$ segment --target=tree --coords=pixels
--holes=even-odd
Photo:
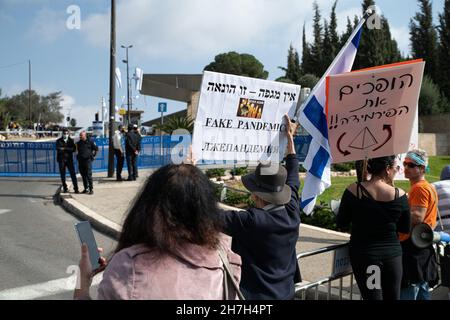
[[[61,92],[55,92],[51,93],[46,96],[41,96],[32,89],[30,94],[31,100],[31,123],[35,123],[39,122],[44,123],[60,123],[65,118],[61,112],[62,108],[61,103],[62,99]],[[16,121],[22,124],[30,125],[28,113],[29,113],[29,107],[28,103],[29,91],[26,90],[21,93],[10,98],[7,98],[5,105],[6,111],[11,116],[11,120]]]
[[[396,42],[392,39],[387,20],[384,16],[380,16],[380,21],[381,29],[371,28],[370,30],[366,22],[362,28],[362,34],[358,50],[353,67],[353,69],[359,69],[382,65],[398,61],[400,56]],[[370,7],[375,5],[374,0],[364,0],[362,5],[363,13]]]
[[[346,31],[341,35],[340,40],[340,47],[342,48],[345,44],[352,33],[353,29],[353,26],[351,21],[349,17],[347,15],[347,22]]]
[[[340,49],[340,41],[339,36],[337,30],[337,23],[336,8],[337,4],[337,0],[333,4],[330,16],[329,30],[330,46],[330,54],[333,60],[339,51]]]
[[[203,70],[231,74],[263,79],[268,79],[268,72],[264,70],[264,65],[257,59],[253,55],[247,54],[241,54],[234,52],[223,53],[215,56],[214,61],[207,65]]]
[[[76,119],[75,118],[71,118],[70,121],[70,126],[72,127],[76,127],[77,123]]]
[[[420,93],[419,102],[419,115],[421,116],[441,113],[441,107],[442,99],[439,88],[433,81],[429,75],[425,75],[423,79]]]
[[[332,48],[330,33],[328,23],[325,19],[324,21],[324,27],[323,48],[323,67],[326,69],[330,65],[333,60],[334,57],[333,52],[333,46]]]
[[[162,125],[157,125],[156,128],[161,130],[168,134],[172,134],[174,130],[180,129],[184,129],[192,133],[194,127],[194,123],[192,119],[188,117],[171,117]]]
[[[316,76],[312,74],[306,74],[302,76],[301,76],[298,83],[300,86],[310,88],[313,89],[320,79]]]
[[[7,98],[6,97],[2,97],[2,91],[0,87],[0,130],[5,130],[10,121],[11,118],[9,113],[6,107]]]
[[[311,69],[312,73],[320,77],[326,69],[326,66],[324,69],[323,58],[323,29],[321,23],[321,16],[320,12],[319,7],[316,1],[313,4],[314,13],[313,24],[313,29],[314,39],[313,43],[311,47]]]
[[[298,83],[299,79],[301,75],[301,70],[298,52],[293,48],[292,44],[291,44],[288,51],[287,64],[287,68],[282,67],[278,67],[282,70],[285,71],[285,76],[282,78],[278,78],[281,79],[288,79],[292,81],[294,83]]]
[[[417,12],[414,18],[410,22],[410,31],[411,49],[413,58],[422,58],[426,61],[425,70],[425,74],[430,76],[436,83],[438,79],[437,64],[438,55],[437,48],[437,33],[433,25],[432,8],[432,4],[430,0],[418,0],[420,7],[420,12]]]
[[[447,103],[450,98],[450,0],[445,0],[443,13],[439,14],[439,49],[438,53],[439,61],[439,76],[438,82],[440,86],[442,92],[447,98]],[[447,106],[447,110],[450,106]]]
[[[311,53],[311,49],[309,43],[306,41],[305,24],[303,25],[302,40],[302,58],[301,67],[302,73],[314,73],[312,60]]]

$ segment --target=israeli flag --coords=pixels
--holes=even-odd
[[[361,35],[362,27],[365,21],[365,16],[358,24],[346,43],[315,87],[304,104],[300,112],[299,121],[300,123],[312,137],[312,139],[307,156],[303,165],[307,172],[301,198],[301,207],[306,214],[311,214],[314,208],[316,201],[316,197],[323,193],[323,191],[331,185],[330,169],[331,161],[326,114],[326,80],[327,76],[350,72],[357,52]]]

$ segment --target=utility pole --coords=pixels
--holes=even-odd
[[[126,49],[126,60],[122,60],[127,66],[127,102],[128,100],[127,106],[128,106],[127,110],[128,114],[127,119],[127,125],[130,125],[130,112],[131,102],[130,87],[129,68],[129,64],[128,49],[132,48],[134,46],[132,45],[127,46],[121,45],[122,48]]]
[[[31,110],[31,61],[29,58],[28,62],[29,68],[29,84],[28,101],[29,117],[30,125],[32,125]]]
[[[111,0],[111,18],[110,41],[110,81],[109,85],[110,89],[109,112],[109,141],[108,164],[108,177],[113,177],[114,173],[114,150],[113,137],[114,133],[115,111],[115,53],[116,42],[115,23],[115,0]]]

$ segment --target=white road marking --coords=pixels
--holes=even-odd
[[[13,211],[10,209],[0,209],[0,215],[8,212]]]
[[[42,283],[20,287],[0,291],[0,300],[31,300],[59,294],[62,293],[74,290],[77,276],[73,275],[66,278],[57,279]],[[102,273],[95,276],[92,282],[92,286],[98,285],[102,279]]]

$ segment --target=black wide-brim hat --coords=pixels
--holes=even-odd
[[[279,165],[277,172],[274,174],[269,174],[265,175],[261,174],[261,168],[263,167],[260,163],[255,172],[242,176],[241,180],[244,186],[250,191],[260,198],[269,203],[277,205],[285,205],[290,201],[292,189],[286,184],[287,172],[283,166]]]

